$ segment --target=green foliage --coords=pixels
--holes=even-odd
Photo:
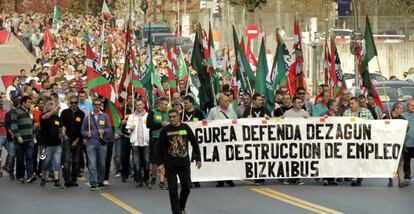
[[[261,6],[265,6],[267,2],[267,0],[229,0],[230,4],[239,6],[243,6],[246,7],[247,11],[252,13],[254,12],[256,8],[261,8]]]

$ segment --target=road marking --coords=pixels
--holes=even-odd
[[[272,198],[301,208],[311,211],[315,213],[324,214],[342,214],[342,212],[338,211],[325,207],[306,201],[286,194],[279,192],[269,188],[251,188],[251,190],[255,192]]]
[[[133,208],[122,201],[109,193],[101,193],[100,195],[108,200],[122,208],[128,212],[132,214],[141,214],[143,213]]]
[[[251,185],[255,184],[255,183],[249,180],[241,180],[240,183],[246,185]]]

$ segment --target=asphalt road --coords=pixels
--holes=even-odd
[[[319,182],[312,180],[306,180],[303,186],[284,185],[273,180],[264,185],[259,187],[249,184],[237,182],[235,188],[216,188],[214,182],[202,183],[202,188],[192,190],[188,203],[187,212],[193,214],[220,214],[259,213],[263,214],[286,213],[359,213],[363,214],[374,213],[378,214],[383,213],[414,214],[414,184],[405,188],[387,187],[387,179],[365,179],[362,187],[351,187],[348,182],[342,182],[339,186],[331,187],[324,187]],[[0,214],[32,214],[36,213],[47,214],[70,214],[75,213],[84,214],[140,213],[153,214],[160,214],[171,213],[167,191],[157,190],[150,190],[146,188],[136,188],[131,178],[127,183],[121,183],[120,178],[111,178],[109,186],[98,192],[91,192],[84,177],[80,182],[80,186],[55,190],[52,183],[47,183],[46,189],[41,189],[38,181],[32,184],[19,184],[11,180],[5,175],[0,181]]]

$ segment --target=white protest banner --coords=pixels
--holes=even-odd
[[[203,166],[198,171],[192,163],[192,181],[200,181],[234,180],[251,179],[308,178],[339,177],[388,178],[395,175],[402,149],[408,122],[403,120],[366,120],[358,118],[342,117],[331,117],[327,118],[274,118],[267,120],[258,118],[252,119],[223,120],[188,123],[192,129],[199,143]]]

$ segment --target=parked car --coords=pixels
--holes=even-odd
[[[169,33],[156,33],[152,34],[152,40],[154,45],[165,45],[166,42],[168,38],[174,38],[175,34]]]
[[[174,38],[170,37],[166,39],[166,41],[167,47],[172,48],[174,44],[175,41],[177,45],[177,47],[180,47],[183,53],[187,53],[192,49],[193,45],[193,43],[190,37],[178,37]]]
[[[353,73],[344,73],[344,78],[346,82],[346,84],[348,88],[356,86],[355,85],[355,74]],[[371,79],[372,79],[374,83],[376,82],[387,81],[388,79],[386,77],[379,73],[375,72],[372,72],[369,74]]]
[[[151,24],[151,26],[150,26],[147,24],[143,24],[138,26],[138,31],[137,29],[136,34],[137,40],[142,40],[147,41],[148,37],[149,29],[151,29],[151,34],[160,33],[172,33],[171,29],[168,25],[164,24]]]

